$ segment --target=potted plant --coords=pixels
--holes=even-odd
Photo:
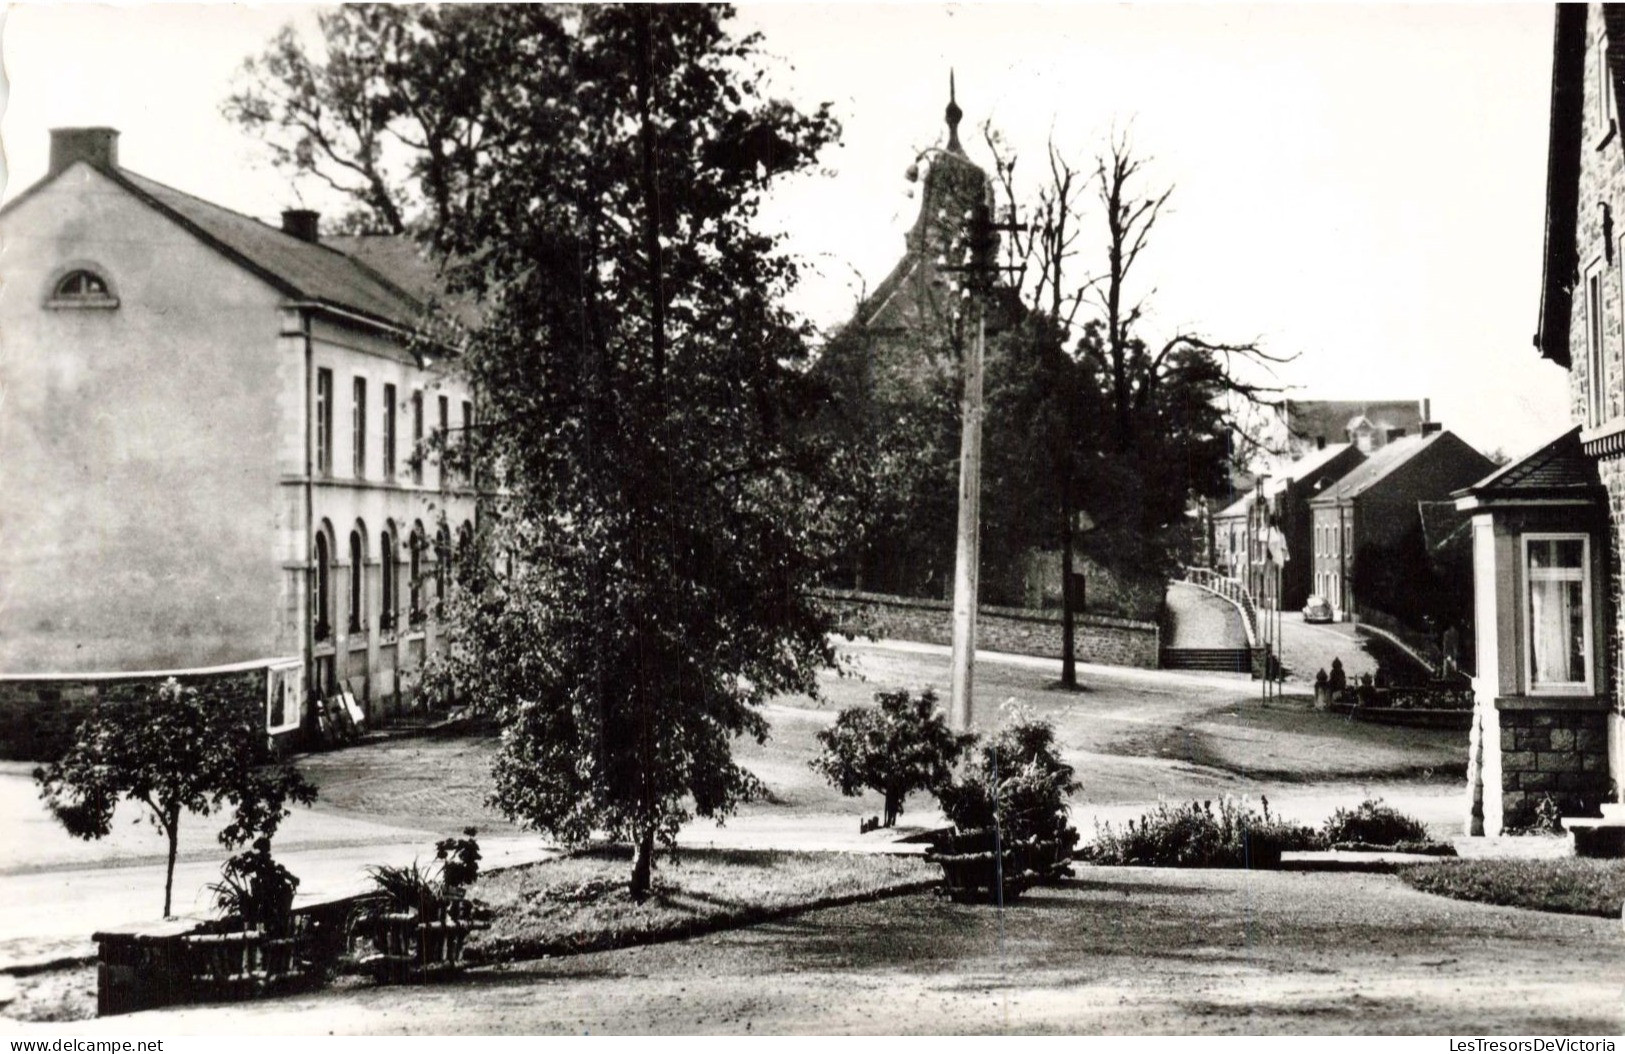
[[[1057,880],[1070,872],[1069,863],[1078,841],[1078,832],[1067,822],[1069,796],[1079,787],[1072,767],[1061,761],[1052,725],[1018,710],[1003,730],[978,752],[961,776],[938,792],[945,813],[953,826],[952,832],[940,838],[928,856],[943,866],[945,885],[956,900],[1010,900],[1034,883]]]
[[[460,964],[467,933],[482,926],[474,920],[474,905],[465,892],[478,875],[480,855],[474,829],[468,827],[461,838],[445,839],[436,845],[436,859],[428,865],[381,866],[368,869],[376,890],[358,904],[350,923],[351,936],[361,938],[369,947],[359,958],[382,981],[415,980],[435,970],[456,968]]]
[[[307,974],[310,966],[301,950],[302,931],[292,909],[299,879],[271,857],[269,838],[257,838],[250,849],[228,859],[222,868],[222,880],[209,886],[222,917],[221,923],[185,937],[192,961],[189,970],[195,983],[205,988],[236,985],[275,986]],[[220,995],[229,993],[204,991],[202,995]]]

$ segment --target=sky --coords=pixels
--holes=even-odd
[[[1114,133],[1127,135],[1146,162],[1146,190],[1174,189],[1140,266],[1149,308],[1142,330],[1152,341],[1186,331],[1225,341],[1259,340],[1272,354],[1297,356],[1277,373],[1295,398],[1431,398],[1434,417],[1481,449],[1521,454],[1568,427],[1565,374],[1532,349],[1538,307],[1553,15],[1549,5],[863,4],[741,4],[739,28],[760,31],[772,90],[804,106],[831,101],[844,133],[817,172],[783,187],[763,213],[809,269],[794,305],[825,329],[839,324],[896,262],[919,199],[903,173],[921,151],[943,144],[948,71],[954,69],[971,158],[992,167],[979,128],[989,122],[1018,157],[1017,175],[1035,175],[1048,141],[1084,170]],[[120,129],[123,166],[268,221],[291,205],[334,206],[314,187],[294,187],[259,145],[220,116],[236,70],[286,22],[311,32],[317,9],[306,5],[19,5],[10,8],[2,30],[7,89],[0,124],[8,199],[45,172],[49,127],[107,124]],[[1101,238],[1085,236],[1086,265],[1100,261]],[[1103,227],[1098,208],[1082,217],[1091,235]]]

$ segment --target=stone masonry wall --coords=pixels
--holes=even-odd
[[[1508,825],[1526,824],[1537,801],[1549,794],[1560,806],[1564,814],[1594,813],[1596,806],[1606,799],[1611,786],[1607,760],[1606,712],[1599,710],[1504,709],[1499,709],[1501,778],[1503,814]]]
[[[79,679],[8,677],[0,680],[0,760],[50,761],[61,755],[70,744],[75,727],[99,704],[113,705],[130,700],[165,678],[141,676],[125,678],[89,678]],[[266,673],[263,667],[176,676],[181,683],[205,689],[224,705],[241,708],[247,718],[264,725],[266,701]]]
[[[950,603],[885,595],[831,590],[819,594],[836,612],[838,630],[850,636],[866,636],[939,644],[951,644],[952,607]],[[1080,662],[1156,669],[1159,658],[1159,630],[1155,623],[1091,615],[1075,615],[1075,654]],[[977,619],[977,645],[979,649],[1054,658],[1061,655],[1062,617],[1056,612],[982,606]]]

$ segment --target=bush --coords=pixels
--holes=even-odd
[[[1381,799],[1367,799],[1352,810],[1339,808],[1325,823],[1322,833],[1325,843],[1334,846],[1345,843],[1359,843],[1380,847],[1394,847],[1404,843],[1425,843],[1430,841],[1425,824],[1382,803]]]
[[[1560,801],[1551,794],[1543,794],[1536,799],[1525,798],[1506,814],[1502,832],[1509,835],[1557,835],[1565,832],[1561,820],[1566,807],[1576,814],[1582,811],[1579,802],[1571,800]]]
[[[884,826],[893,827],[908,794],[920,790],[936,792],[950,781],[954,764],[975,739],[973,735],[956,735],[947,727],[934,692],[926,688],[916,699],[906,689],[875,694],[876,707],[854,707],[840,711],[833,726],[816,734],[824,751],[809,764],[846,796],[855,796],[870,788],[884,797]]]
[[[1033,840],[1058,842],[1067,857],[1078,842],[1078,832],[1067,821],[1070,795],[1080,787],[1072,767],[1060,759],[1053,726],[1022,711],[1013,711],[1009,723],[979,751],[962,778],[942,788],[937,794],[948,820],[961,832],[996,828],[1005,843]]]
[[[1322,848],[1321,837],[1311,828],[1293,824],[1272,815],[1266,798],[1261,798],[1262,812],[1257,812],[1241,800],[1225,796],[1215,809],[1212,800],[1176,806],[1161,802],[1154,811],[1116,831],[1110,824],[1097,824],[1094,839],[1079,856],[1096,864],[1180,867],[1256,867],[1277,862],[1281,852]]]
[[[259,927],[274,935],[285,934],[291,927],[293,901],[300,880],[271,857],[270,839],[261,837],[252,848],[228,859],[222,867],[222,880],[209,886],[215,898],[216,907],[225,917],[238,919],[245,928]]]

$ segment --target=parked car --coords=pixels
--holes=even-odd
[[[1303,619],[1307,623],[1329,623],[1335,620],[1332,607],[1327,599],[1318,595],[1311,595],[1302,610]]]

